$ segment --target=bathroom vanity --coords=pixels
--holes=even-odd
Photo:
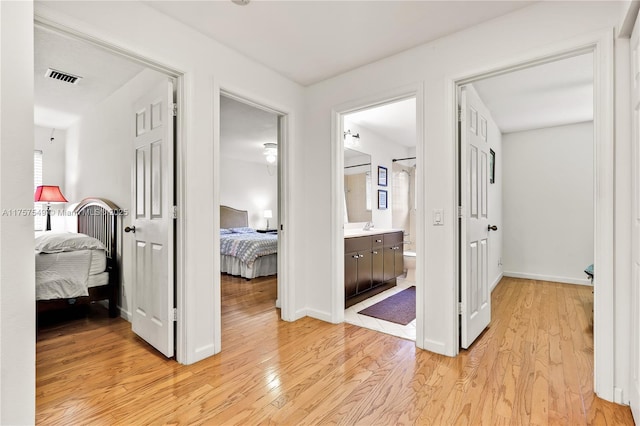
[[[396,285],[396,278],[404,273],[403,250],[403,230],[366,230],[345,229],[344,247],[345,255],[344,269],[345,275],[345,307],[351,306],[370,297]]]

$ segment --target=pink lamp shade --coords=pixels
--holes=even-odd
[[[35,192],[34,199],[35,202],[68,202],[68,201],[61,192],[59,186],[42,185],[37,187]]]

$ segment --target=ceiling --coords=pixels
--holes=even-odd
[[[264,153],[264,143],[277,143],[277,124],[278,118],[277,114],[265,111],[222,95],[220,101],[220,153],[221,157],[266,164]]]
[[[244,7],[225,1],[145,1],[149,6],[189,26],[304,86],[312,84],[361,66],[531,5],[533,1],[303,1],[276,1],[254,0]]]
[[[502,133],[508,133],[593,120],[593,55],[590,53],[505,74],[473,83],[481,98],[491,112],[492,116]]]
[[[385,139],[406,147],[416,147],[416,102],[415,98],[412,98],[394,102],[352,113],[345,116],[345,126],[354,123],[367,129],[375,133]]]
[[[71,125],[89,108],[105,99],[144,69],[138,64],[95,47],[87,43],[36,27],[34,34],[34,92],[34,123],[39,126],[50,128],[65,129]],[[83,77],[76,85],[45,77],[45,73],[49,67]]]

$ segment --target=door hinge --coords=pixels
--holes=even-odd
[[[462,107],[459,105],[458,104],[457,111],[457,116],[458,122],[462,122],[462,112],[463,114]]]
[[[177,116],[178,111],[178,107],[177,103],[173,103],[172,108],[172,114],[173,116]]]
[[[464,313],[463,304],[464,303],[460,302],[458,304],[458,315],[462,315]]]
[[[177,308],[173,308],[173,310],[172,317],[174,322],[177,322]]]
[[[177,219],[178,215],[178,211],[177,206],[173,205],[171,209],[172,219]]]
[[[464,213],[463,206],[458,206],[458,218],[462,218],[464,217]]]

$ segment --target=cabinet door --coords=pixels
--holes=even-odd
[[[404,262],[403,247],[401,244],[398,246],[394,246],[398,248],[395,251],[395,265],[394,263],[395,269],[394,276],[396,277],[400,276],[404,274]]]
[[[345,274],[345,299],[355,296],[357,293],[358,271],[358,253],[346,253],[345,256],[344,266]]]
[[[384,262],[383,247],[382,246],[378,247],[374,247],[372,250],[372,287],[376,287],[384,282]]]
[[[360,293],[368,290],[372,288],[372,254],[370,250],[366,251],[359,252],[358,264],[357,293]]]
[[[403,237],[403,232],[395,232],[393,233],[388,233],[383,235],[384,247],[384,280],[386,281],[391,280],[396,277],[403,274],[403,247],[402,243]]]

